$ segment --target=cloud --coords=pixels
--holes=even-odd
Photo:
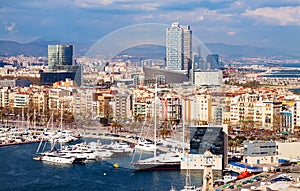
[[[98,8],[100,7],[109,5],[115,2],[114,0],[102,0],[98,1],[92,0],[76,0],[75,3],[78,6],[84,8]]]
[[[226,14],[218,13],[220,12],[214,10],[210,10],[206,8],[198,8],[191,11],[174,11],[166,13],[159,14],[160,20],[169,21],[170,24],[172,22],[170,21],[178,20],[181,22],[183,22],[191,24],[205,21],[207,22],[211,22],[215,24],[216,22],[223,23],[229,23],[233,22],[233,19],[234,15],[232,14]]]
[[[232,36],[236,34],[236,32],[234,31],[231,31],[227,32],[228,37],[229,36]]]
[[[15,26],[16,26],[16,23],[11,23],[10,25],[6,26],[5,25],[5,29],[9,31],[13,31]]]
[[[204,20],[204,15],[203,17],[202,15],[198,17],[197,21],[200,22]]]
[[[247,17],[250,17],[258,19],[258,20],[271,25],[278,25],[282,26],[293,25],[300,25],[300,6],[294,7],[287,6],[287,7],[272,8],[270,7],[260,8],[253,10],[246,10],[246,11],[243,15]]]
[[[139,10],[150,11],[157,10],[160,5],[160,3],[158,2],[156,3],[152,1],[146,1],[126,0],[97,0],[99,1],[93,0],[76,0],[74,4],[80,8],[93,9],[100,9],[119,10]]]
[[[152,13],[151,15],[138,16],[136,19],[136,20],[140,21],[152,19],[153,17]]]

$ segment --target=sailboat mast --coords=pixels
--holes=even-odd
[[[33,118],[34,122],[34,130],[36,130],[36,110],[34,108],[34,120]]]
[[[63,116],[63,104],[61,104],[61,113],[60,126],[60,130],[62,130],[62,128],[63,122],[62,124]]]
[[[53,118],[53,113],[52,111],[51,118],[51,127],[52,131],[54,131]]]
[[[187,163],[186,178],[186,186],[191,186],[190,170],[189,163],[190,163],[189,154],[190,153],[186,153],[187,155]]]
[[[22,127],[24,130],[24,107],[22,107]]]
[[[156,141],[157,143],[156,138],[157,120],[157,113],[156,108],[157,104],[156,106],[157,96],[157,77],[156,80],[155,89],[154,104],[154,148],[155,146],[154,153],[154,157],[156,160],[156,148],[157,150],[156,146],[157,148]]]

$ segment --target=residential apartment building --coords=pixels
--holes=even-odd
[[[5,108],[9,107],[10,106],[9,103],[10,103],[9,96],[13,91],[13,89],[6,87],[4,87],[0,89],[0,107]]]
[[[262,127],[268,128],[269,129],[273,129],[274,131],[278,131],[281,125],[280,114],[280,112],[282,108],[282,103],[281,101],[265,100],[267,101],[263,101],[263,108],[262,123]]]
[[[87,88],[86,90],[85,88],[79,89],[80,88],[76,89],[72,94],[72,102],[73,100],[72,109],[73,113],[77,116],[94,118],[96,117],[97,109],[97,102],[98,101],[94,100],[94,95],[96,92],[96,90],[91,88],[92,89]]]
[[[117,120],[125,119],[130,118],[131,118],[131,97],[128,91],[117,91],[119,92],[114,95],[114,100],[112,104],[113,110],[114,111],[113,118]]]
[[[113,112],[112,107],[110,104],[114,97],[112,94],[104,93],[96,93],[94,94],[97,105],[97,107],[96,116],[101,118],[104,117],[112,117]]]
[[[15,92],[14,94],[13,107],[16,108],[23,108],[28,106],[29,104],[29,93],[25,92]]]

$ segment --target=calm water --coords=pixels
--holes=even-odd
[[[51,164],[47,164],[40,161],[35,161],[32,159],[37,148],[38,144],[33,144],[17,145],[4,147],[0,147],[0,191],[15,190],[33,191],[36,190],[60,190],[65,191],[70,190],[74,191],[79,190],[91,191],[97,190],[132,191],[149,190],[154,191],[169,190],[172,184],[178,191],[185,185],[185,171],[170,171],[138,172],[133,169],[130,169],[130,162],[133,156],[118,156],[104,161],[92,162],[81,165],[72,165],[60,166]],[[191,173],[192,182],[196,185],[201,185],[201,173]],[[121,168],[115,169],[111,165],[117,161]]]

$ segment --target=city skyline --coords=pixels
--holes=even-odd
[[[0,40],[10,40],[24,43],[36,40],[55,40],[83,42],[87,42],[92,43],[102,38],[106,35],[114,31],[127,26],[144,23],[158,23],[169,24],[173,22],[178,22],[182,24],[191,26],[194,35],[205,43],[223,43],[237,45],[246,45],[264,47],[270,47],[286,49],[297,51],[300,40],[297,35],[300,31],[300,2],[291,0],[287,1],[257,1],[253,2],[228,0],[224,1],[214,0],[209,0],[201,1],[191,0],[183,2],[165,1],[131,1],[108,0],[103,1],[83,0],[71,1],[67,0],[62,2],[57,0],[40,2],[33,0],[23,2],[6,0],[1,3],[0,11],[1,13]]]

